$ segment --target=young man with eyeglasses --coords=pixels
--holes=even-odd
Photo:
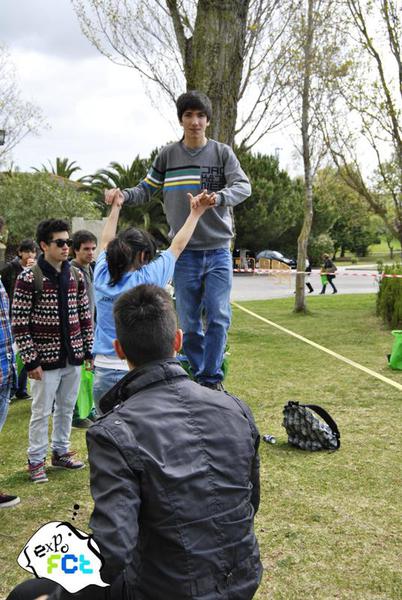
[[[22,272],[16,282],[12,311],[13,333],[21,356],[31,380],[32,410],[29,429],[28,468],[31,481],[35,483],[47,482],[45,466],[48,443],[48,420],[53,410],[52,453],[51,463],[53,467],[75,470],[85,467],[83,462],[74,458],[75,453],[69,450],[72,418],[80,382],[81,366],[85,360],[87,368],[92,368],[92,353],[93,331],[91,315],[83,275],[69,265],[68,256],[72,241],[69,237],[69,224],[63,220],[49,219],[39,223],[37,230],[37,242],[43,253],[38,258],[37,266]]]

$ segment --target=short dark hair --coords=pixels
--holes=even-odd
[[[32,239],[25,239],[20,242],[20,243],[17,250],[18,253],[23,252],[37,252],[37,246],[34,240]]]
[[[208,121],[210,121],[212,116],[212,105],[210,100],[206,94],[197,90],[191,90],[180,95],[176,101],[177,115],[180,122],[182,121],[182,117],[184,112],[189,109],[205,111]]]
[[[80,250],[81,245],[89,242],[94,242],[97,246],[97,239],[95,235],[91,232],[87,230],[77,230],[72,236],[72,248],[73,252]]]
[[[64,220],[58,219],[48,219],[40,222],[37,227],[36,236],[37,242],[40,247],[40,242],[44,242],[48,245],[52,239],[52,233],[57,232],[65,231],[69,232],[70,228],[68,222]]]
[[[171,357],[174,353],[174,343],[177,326],[177,321],[172,299],[165,290],[155,285],[147,284],[142,284],[121,295],[114,305],[114,315],[117,337],[129,362],[137,367],[152,361]]]

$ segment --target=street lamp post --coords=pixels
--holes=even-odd
[[[4,145],[5,143],[5,134],[6,134],[5,130],[1,129],[0,130],[0,145]]]

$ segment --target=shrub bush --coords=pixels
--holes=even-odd
[[[381,317],[385,324],[392,329],[402,329],[402,278],[395,278],[383,277],[380,282],[379,291],[377,295],[376,309],[377,315]],[[383,267],[383,274],[395,274],[402,275],[402,267],[399,263]]]

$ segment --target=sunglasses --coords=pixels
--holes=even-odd
[[[63,245],[67,245],[69,247],[71,247],[73,243],[73,240],[71,239],[60,239],[60,238],[58,239],[52,240],[48,243],[55,243],[57,247],[61,248],[65,246]]]

